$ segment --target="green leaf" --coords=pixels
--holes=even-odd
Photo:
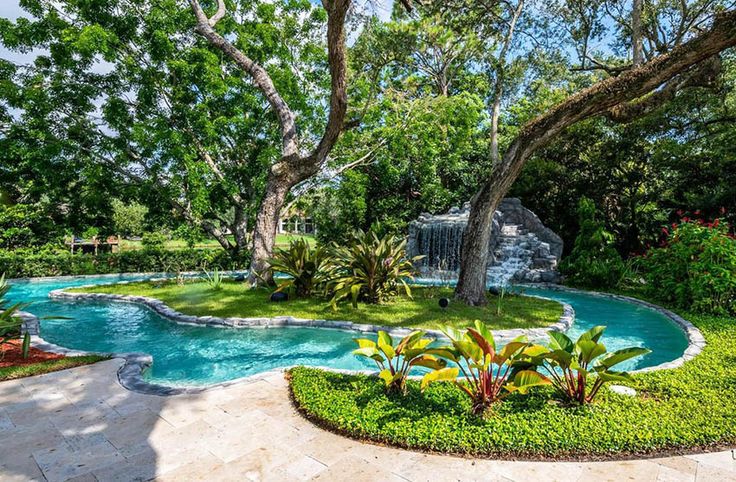
[[[611,353],[597,362],[597,365],[607,368],[610,368],[620,363],[633,358],[651,353],[651,350],[640,347],[628,347],[630,348],[621,349]]]
[[[543,375],[533,370],[522,370],[516,374],[513,380],[513,384],[506,385],[505,388],[510,391],[517,391],[522,394],[526,394],[528,390],[534,387],[546,385],[550,385],[551,381]]]
[[[424,390],[431,383],[445,381],[455,381],[459,374],[459,368],[455,367],[449,368],[444,368],[430,372],[424,375],[421,382],[421,389]]]

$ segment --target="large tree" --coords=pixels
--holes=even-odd
[[[572,95],[521,127],[472,199],[470,215],[463,242],[461,267],[455,296],[469,304],[482,304],[486,303],[485,286],[492,215],[529,158],[538,150],[575,123],[599,115],[605,115],[619,121],[627,121],[646,114],[674,97],[678,91],[688,87],[708,84],[717,72],[719,52],[736,45],[736,11],[725,11],[713,16],[713,10],[693,9],[684,1],[679,25],[672,25],[669,37],[662,26],[630,32],[636,22],[621,22],[629,27],[629,38],[650,38],[653,49],[638,53],[639,41],[634,41],[637,62],[640,55],[649,56],[640,64],[609,65],[597,59],[592,67],[607,72],[609,76]],[[710,27],[702,30],[709,21]]]
[[[343,130],[347,108],[347,55],[345,25],[347,11],[350,6],[350,0],[323,0],[322,4],[327,13],[327,37],[328,61],[331,81],[328,118],[322,135],[315,147],[305,152],[301,144],[295,114],[275,86],[273,81],[266,70],[215,29],[217,23],[228,14],[224,0],[217,0],[217,11],[211,17],[205,13],[197,0],[189,0],[197,21],[196,31],[208,40],[212,46],[227,56],[249,75],[277,116],[281,132],[281,158],[269,168],[264,194],[255,220],[251,266],[251,282],[267,277],[268,260],[272,254],[280,211],[291,188],[318,173]]]

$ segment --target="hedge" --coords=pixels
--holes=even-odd
[[[291,390],[296,404],[309,418],[330,429],[356,438],[421,450],[500,457],[589,459],[721,448],[736,445],[736,359],[736,324],[733,318],[682,313],[700,328],[709,343],[700,355],[680,368],[634,375],[634,380],[630,385],[638,391],[638,397],[627,397],[604,389],[595,403],[585,407],[572,407],[550,402],[552,392],[540,388],[527,397],[513,395],[497,405],[494,412],[484,418],[471,416],[468,399],[454,384],[435,384],[422,393],[416,381],[409,381],[407,396],[390,395],[385,392],[382,381],[370,376],[341,374],[303,367],[293,368],[290,373]]]
[[[246,259],[236,260],[223,250],[141,250],[99,254],[43,253],[32,254],[26,252],[0,251],[0,274],[4,273],[7,278],[41,277],[45,276],[78,275],[143,272],[168,272],[197,271],[216,268],[226,270],[246,268],[248,264]]]

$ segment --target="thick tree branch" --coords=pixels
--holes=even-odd
[[[242,69],[250,75],[254,83],[264,95],[278,117],[282,135],[282,158],[289,158],[299,156],[298,140],[295,117],[285,100],[280,95],[266,70],[247,56],[214,30],[213,24],[225,15],[223,0],[218,0],[218,12],[210,19],[203,11],[198,0],[189,0],[197,21],[196,31],[208,40],[211,45],[224,53]]]

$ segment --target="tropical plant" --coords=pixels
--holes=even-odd
[[[211,273],[206,270],[204,272],[208,286],[214,291],[218,291],[222,289],[222,285],[224,280],[224,277],[219,270],[220,269],[215,268],[213,272]]]
[[[491,331],[481,321],[476,320],[473,327],[462,332],[448,327],[443,330],[452,345],[436,349],[434,353],[455,363],[457,367],[444,367],[424,375],[421,385],[423,390],[431,383],[441,381],[452,381],[472,399],[472,412],[477,415],[483,414],[491,405],[503,399],[512,393],[517,392],[524,394],[532,387],[550,384],[550,380],[535,370],[534,358],[544,347],[532,344],[523,336],[515,338],[498,351]],[[461,371],[465,380],[457,378]]]
[[[305,239],[290,240],[288,249],[278,249],[273,257],[268,260],[270,269],[274,276],[278,273],[288,275],[287,279],[279,280],[277,291],[283,291],[289,289],[293,290],[298,297],[310,296],[314,291],[324,284],[328,276],[327,262],[328,258],[326,251],[319,247],[312,249]]]
[[[613,246],[614,239],[613,234],[606,230],[604,224],[599,218],[599,214],[593,201],[584,197],[579,201],[578,212],[580,230],[572,251],[560,264],[560,269],[572,284],[588,287],[599,288],[613,287],[619,284],[624,271],[624,264],[620,255]]]
[[[22,320],[18,315],[18,311],[22,310],[27,305],[22,303],[17,303],[10,305],[6,301],[5,297],[10,287],[5,280],[5,276],[3,274],[0,278],[0,347],[11,340],[20,338],[21,334]],[[23,355],[25,359],[28,354],[28,348],[25,346],[30,344],[30,337],[27,342],[24,336],[23,345]],[[3,350],[0,355],[5,355]]]
[[[574,342],[564,333],[552,331],[548,332],[550,339],[549,347],[539,349],[534,357],[535,363],[540,364],[545,368],[554,387],[566,401],[583,405],[592,402],[604,384],[611,381],[630,381],[632,377],[626,372],[612,372],[611,368],[627,360],[650,353],[648,349],[640,347],[630,347],[608,353],[604,345],[599,341],[606,328],[605,326],[595,326],[584,333]],[[591,376],[595,376],[591,385]]]
[[[718,219],[711,222],[695,221],[684,217],[682,223],[672,225],[672,229],[662,228],[666,238],[661,247],[650,250],[642,259],[647,283],[647,290],[652,296],[675,304],[679,307],[720,315],[736,315],[736,239],[729,234],[729,225]]]
[[[446,361],[436,356],[437,352],[429,347],[434,340],[425,337],[425,331],[415,331],[404,337],[395,346],[391,336],[384,331],[378,331],[377,342],[363,337],[354,339],[360,348],[353,351],[355,355],[372,359],[380,369],[379,376],[384,382],[388,391],[406,392],[406,380],[412,367],[423,367],[437,370],[445,368]]]
[[[406,280],[413,280],[414,268],[413,263],[422,258],[420,255],[411,259],[406,258],[406,240],[392,235],[387,235],[381,238],[371,231],[365,232],[359,230],[353,233],[351,242],[346,246],[333,245],[331,252],[334,267],[328,289],[333,293],[331,303],[334,309],[338,301],[349,297],[356,308],[359,300],[374,304],[382,302],[398,294],[401,286],[407,297],[411,298],[411,290]]]

